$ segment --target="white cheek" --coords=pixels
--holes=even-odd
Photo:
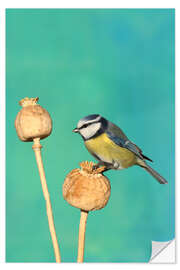
[[[100,123],[97,123],[90,125],[87,127],[80,130],[81,135],[86,139],[88,139],[95,135],[98,130],[100,129],[101,125]]]

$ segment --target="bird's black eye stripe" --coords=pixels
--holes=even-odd
[[[86,128],[88,125],[88,124],[86,124],[82,126],[84,127],[82,128]]]
[[[89,124],[84,124],[80,129],[86,128]]]
[[[99,119],[98,121],[92,122],[85,124],[81,127],[78,129],[82,129],[85,128],[90,125],[98,123],[100,123]],[[103,122],[106,127],[107,125],[107,121],[103,118],[102,117],[102,122]]]

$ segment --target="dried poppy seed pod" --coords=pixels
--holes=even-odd
[[[109,199],[111,190],[110,182],[102,173],[105,169],[105,167],[101,167],[96,169],[95,170],[93,162],[89,162],[85,161],[85,162],[80,163],[81,169],[75,169],[70,172],[67,176],[64,182],[63,187],[63,196],[66,201],[71,205],[80,209],[81,209],[81,213],[79,229],[78,253],[77,262],[83,262],[84,255],[85,237],[86,226],[88,214],[89,211],[97,210],[103,208],[107,203]]]
[[[63,187],[63,196],[66,201],[71,205],[77,208],[79,208],[85,211],[91,211],[100,209],[104,207],[107,203],[109,199],[111,190],[110,183],[108,179],[101,173],[104,171],[104,167],[96,168],[98,169],[93,169],[93,162],[88,163],[87,161],[80,163],[81,169],[75,169],[70,172],[67,176],[64,182]]]
[[[37,103],[37,102],[39,98],[38,97],[34,98],[29,98],[27,97],[23,99],[18,103],[22,106],[22,108],[17,115],[15,122],[15,126],[17,133],[18,137],[23,141],[33,141],[33,139],[38,138],[43,139],[50,135],[52,130],[52,121],[50,116],[48,112],[38,104]]]
[[[18,103],[23,107],[18,114],[15,120],[15,126],[18,136],[21,140],[26,142],[33,141],[34,143],[32,147],[34,151],[37,164],[41,181],[44,198],[46,202],[46,210],[52,242],[54,250],[55,257],[58,264],[61,260],[59,247],[56,234],[50,198],[50,197],[46,180],[44,168],[42,159],[41,154],[41,149],[42,147],[40,143],[40,139],[42,139],[50,135],[52,128],[52,121],[50,116],[48,112],[43,108],[37,104],[38,98],[27,98],[27,97],[23,99]]]

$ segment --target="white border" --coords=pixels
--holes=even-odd
[[[160,1],[156,0],[146,1],[141,0],[121,1],[113,0],[109,1],[105,0],[101,1],[94,0],[88,1],[79,0],[73,1],[74,0],[69,1],[67,0],[63,2],[61,1],[38,1],[33,0],[29,1],[20,0],[8,1],[3,1],[0,5],[0,111],[0,128],[1,126],[0,135],[0,162],[1,166],[0,171],[0,260],[1,264],[0,265],[1,269],[7,268],[11,267],[21,269],[25,268],[30,269],[32,265],[21,263],[2,264],[5,260],[5,8],[176,8],[176,78],[178,78],[178,66],[179,54],[177,49],[180,48],[178,31],[179,31],[179,1],[172,0],[170,1],[164,0]],[[91,264],[93,263],[85,264],[70,264],[68,263],[59,265],[57,264],[45,264],[44,262],[43,267],[55,267],[68,268],[72,267],[77,269],[78,267],[92,268],[90,267],[108,269],[140,269],[146,267],[151,267],[159,269],[161,267],[165,268],[170,267],[178,267],[178,264],[173,265],[165,264],[160,265],[146,264],[138,264],[134,263],[128,264],[123,263]],[[176,139],[180,137],[179,126],[178,122],[180,118],[180,108],[178,108],[179,94],[180,89],[178,89],[178,82],[176,79]],[[179,170],[176,170],[176,190],[178,190],[178,180]],[[33,262],[33,268],[38,269],[42,266]],[[176,229],[179,219],[178,210],[176,212]],[[178,150],[176,152],[176,164],[179,164]],[[176,208],[179,201],[177,191],[176,192]],[[179,149],[179,139],[176,142],[176,149]],[[176,232],[176,238],[178,243],[179,237],[178,232]],[[177,257],[175,261],[179,261]],[[178,253],[176,250],[176,257]]]
[[[35,0],[28,1],[20,0],[14,0],[16,1],[10,0],[5,0],[7,1],[2,1],[2,3],[0,7],[3,9],[8,8],[174,8],[178,6],[178,4],[179,0],[153,0],[149,1],[137,0],[136,1],[132,0],[121,1],[115,0],[98,0],[100,1],[94,0],[75,0],[77,1],[69,0],[63,1],[53,0],[49,1],[45,0],[44,1],[40,0],[39,1]]]
[[[5,26],[4,28],[5,12],[1,8],[0,13],[0,128],[1,126],[0,135],[0,166],[1,164],[0,171],[0,261],[4,261],[5,259]]]

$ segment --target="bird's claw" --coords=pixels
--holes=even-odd
[[[98,164],[94,164],[96,165],[93,165],[92,169],[93,167],[93,171],[94,170],[98,169],[100,166]]]

